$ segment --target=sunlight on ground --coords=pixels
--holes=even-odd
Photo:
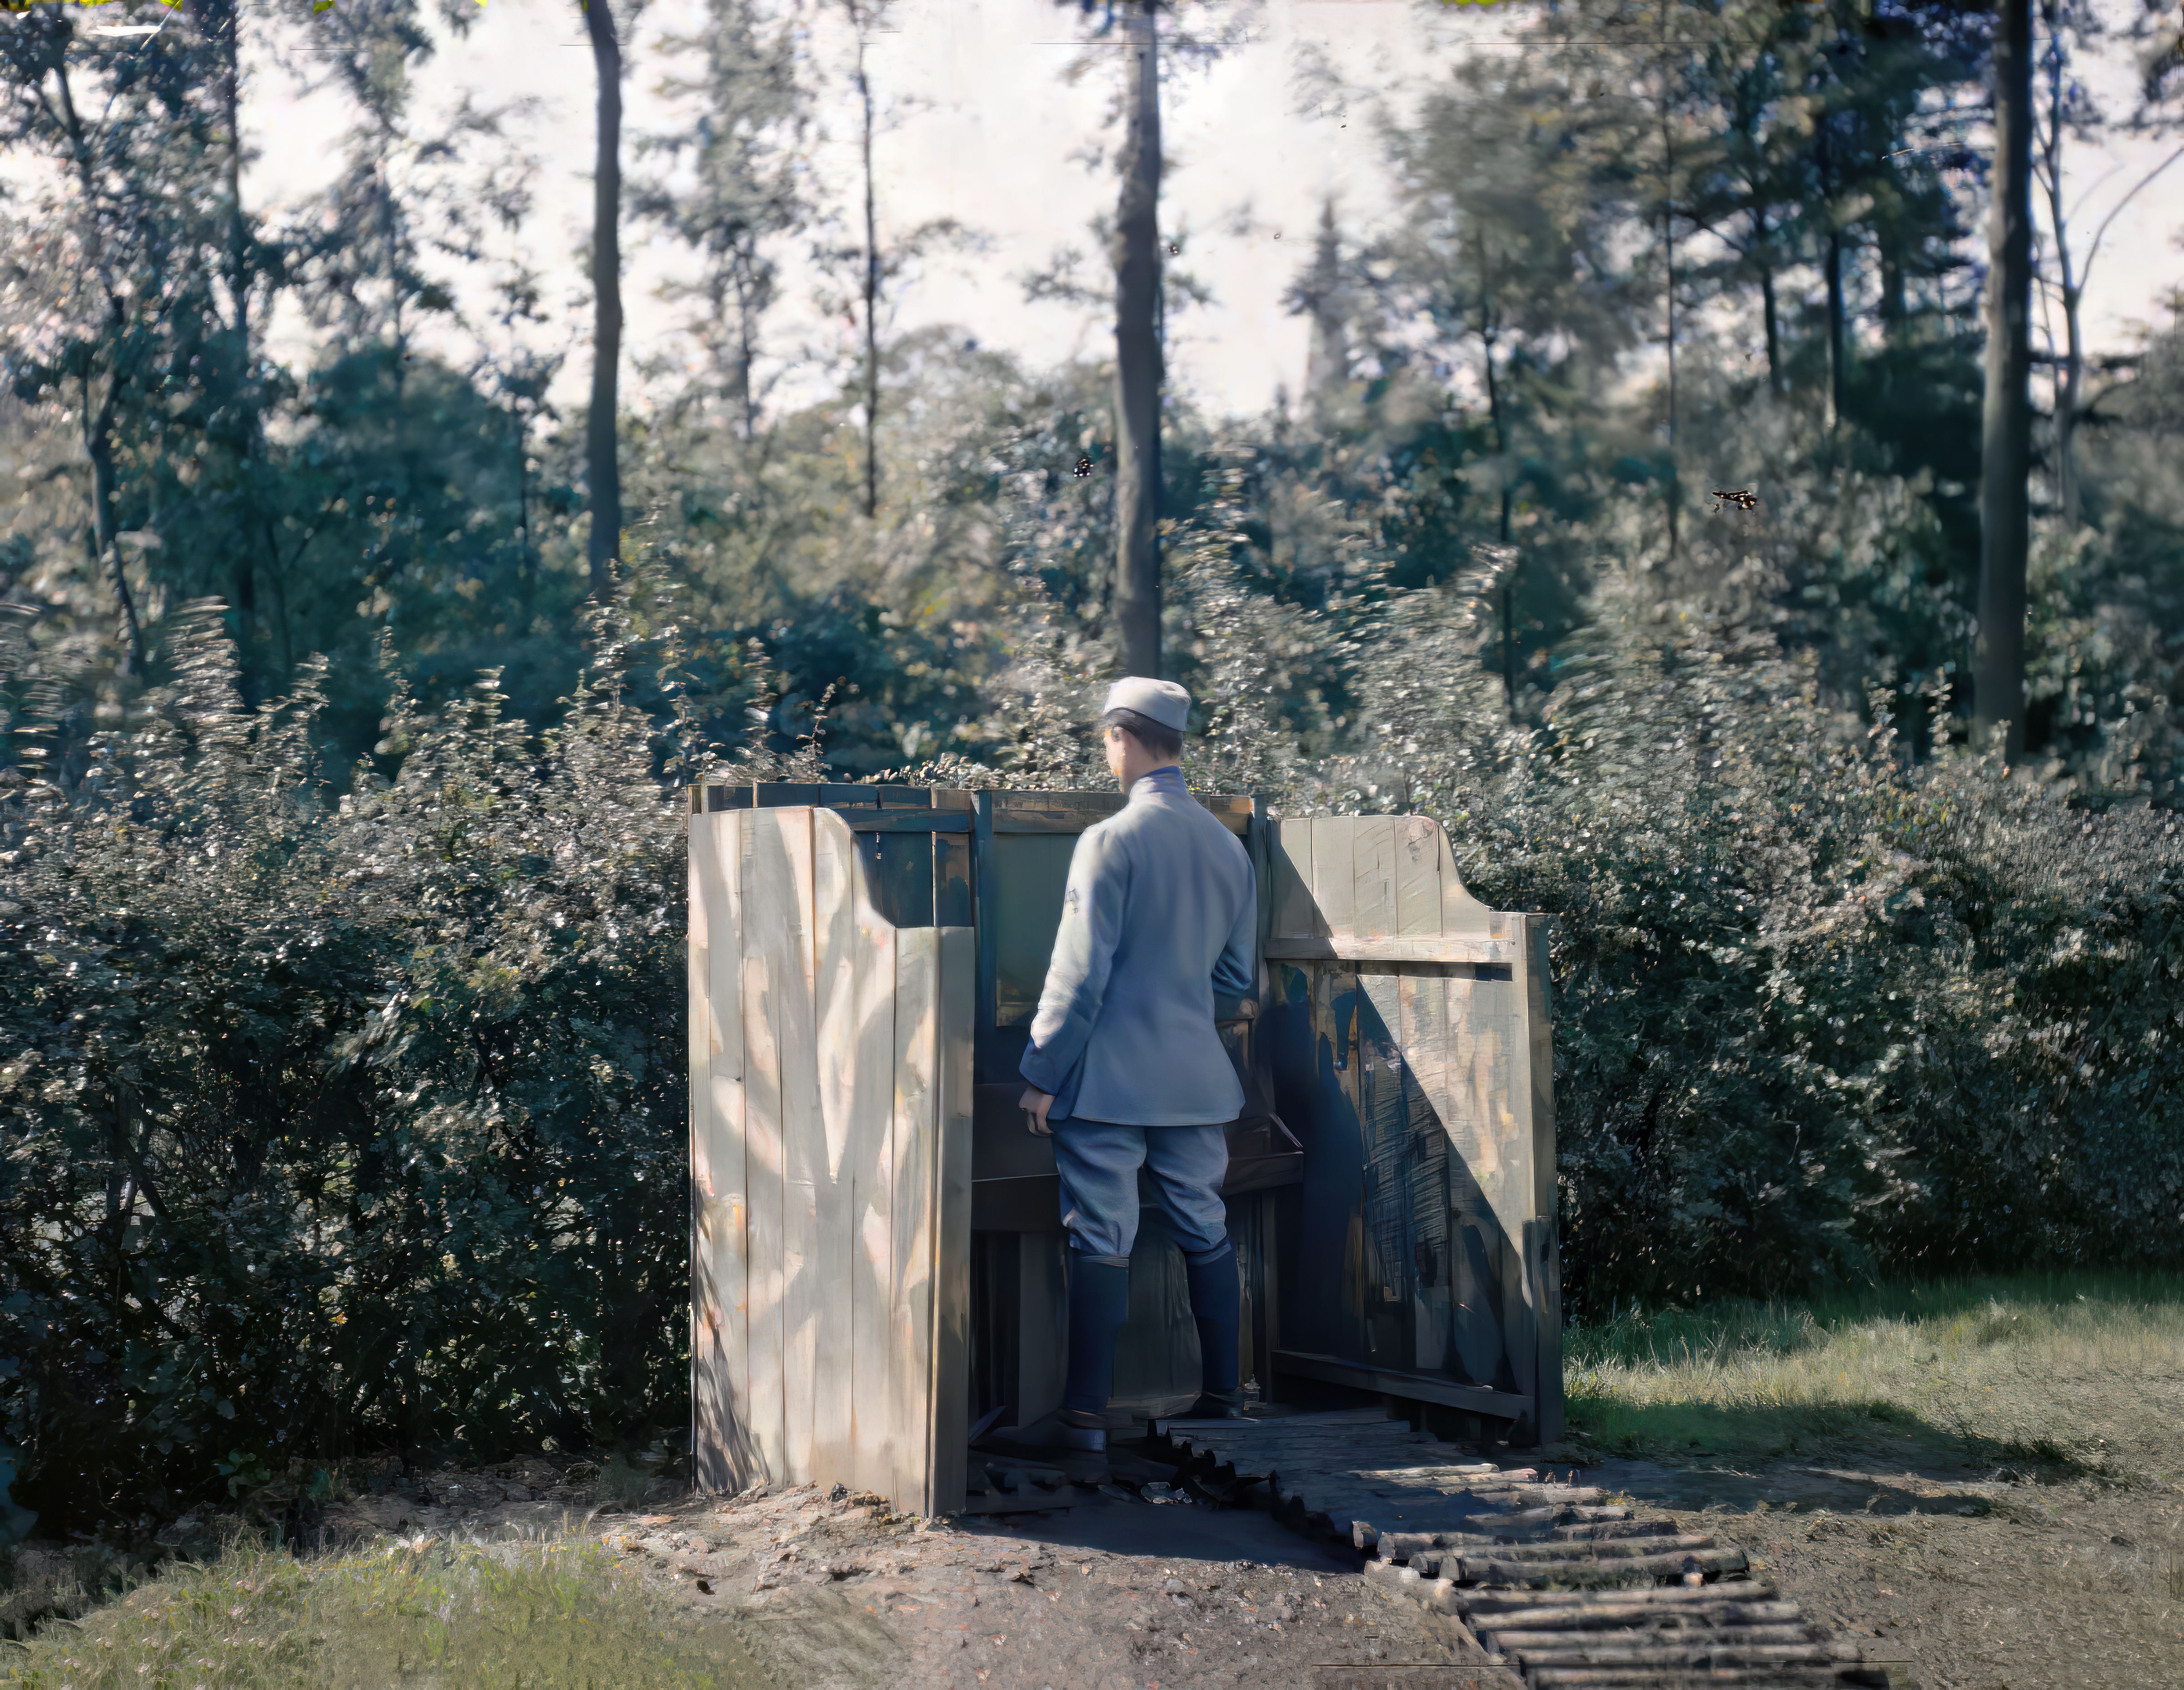
[[[715,1627],[702,1636],[677,1623],[598,1545],[457,1547],[438,1544],[301,1561],[276,1552],[237,1548],[209,1567],[179,1565],[78,1624],[54,1624],[30,1645],[0,1644],[0,1685],[48,1690],[143,1687],[151,1690],[234,1690],[237,1687],[326,1687],[326,1690],[383,1690],[397,1685],[450,1690],[738,1690],[766,1682],[730,1633]]]
[[[1567,1332],[1565,1375],[1571,1432],[1616,1454],[1746,1457],[1818,1453],[1834,1446],[1910,1443],[1929,1454],[2070,1467],[2128,1479],[2184,1473],[2184,1276],[2087,1274],[1980,1278],[1880,1287],[1793,1304],[1723,1303],[1693,1309],[1628,1315]]]

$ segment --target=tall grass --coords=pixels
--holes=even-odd
[[[700,1631],[677,1620],[599,1545],[559,1543],[469,1547],[435,1544],[303,1561],[259,1548],[236,1547],[209,1565],[178,1565],[81,1621],[53,1623],[30,1644],[0,1644],[0,1685],[31,1690],[282,1690],[304,1686],[326,1690],[751,1690],[771,1682],[724,1627]]]
[[[1618,1310],[1607,1320],[1573,1326],[1566,1336],[1566,1378],[1573,1433],[1615,1454],[1761,1457],[1879,1445],[1906,1456],[1954,1456],[2058,1466],[2118,1477],[2159,1477],[2184,1471],[2184,1276],[2087,1273],[1975,1277],[1841,1291],[1797,1302],[1725,1301],[1690,1309]]]

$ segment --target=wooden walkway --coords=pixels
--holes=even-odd
[[[1458,1620],[1485,1653],[1542,1690],[1667,1690],[1667,1686],[1914,1687],[1908,1665],[1872,1659],[1807,1618],[1797,1604],[1754,1578],[1743,1551],[1616,1501],[1596,1487],[1558,1483],[1531,1469],[1457,1459],[1451,1447],[1371,1409],[1240,1420],[1165,1420],[1155,1426],[1202,1486],[1238,1498],[1258,1484],[1277,1517],[1305,1534],[1346,1539],[1368,1557],[1365,1572],[1378,1583]]]

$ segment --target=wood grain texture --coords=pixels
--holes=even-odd
[[[805,1482],[811,1470],[817,1326],[822,1293],[817,1270],[816,1190],[824,1165],[818,1096],[814,811],[802,807],[784,810],[779,820],[787,876],[791,959],[783,970],[780,1032],[782,1129],[785,1168],[783,1225],[784,1454],[788,1470],[797,1482]]]
[[[1360,939],[1374,940],[1397,937],[1396,855],[1397,818],[1390,815],[1355,818],[1351,844],[1354,887],[1350,930]]]
[[[788,1482],[784,1407],[783,1289],[784,1156],[783,1107],[785,998],[802,990],[803,971],[795,941],[802,923],[794,909],[782,810],[756,807],[744,817],[747,848],[743,853],[744,942],[741,992],[744,1052],[744,1138],[749,1204],[746,1224],[749,1426],[768,1479]]]
[[[728,1135],[721,1124],[712,1079],[719,1053],[711,978],[716,936],[733,957],[735,940],[725,906],[725,862],[733,860],[733,820],[724,854],[720,824],[700,809],[693,814],[688,828],[688,1014],[692,1213],[691,1227],[690,1387],[694,1483],[704,1491],[739,1490],[734,1455],[738,1443],[740,1396],[732,1371],[733,1315],[740,1302],[740,1155],[733,1171],[725,1165]],[[740,1059],[740,1027],[734,1038]]]
[[[1336,939],[1355,939],[1354,910],[1356,893],[1356,842],[1360,820],[1354,817],[1320,817],[1312,821],[1312,892],[1322,930]]]
[[[1441,933],[1442,913],[1440,883],[1440,854],[1444,838],[1439,825],[1428,817],[1407,816],[1396,819],[1394,848],[1395,857],[1396,920],[1395,932],[1396,937],[1438,937]]]
[[[939,992],[939,929],[899,930],[896,940],[894,1152],[889,1354],[892,1482],[887,1492],[904,1511],[921,1510],[927,1497],[930,1469],[927,1443],[933,1381],[935,1209]]]
[[[935,835],[933,841],[933,920],[935,926],[972,927],[974,921],[971,887],[971,842],[967,831],[971,819],[962,817],[967,831],[960,836]]]
[[[857,1057],[856,842],[842,817],[823,809],[813,814],[816,1087],[819,1137],[809,1164],[814,1187],[814,1251],[805,1272],[813,1293],[811,1481],[824,1486],[854,1483],[853,1416],[853,1175],[848,1153],[853,1124]]]
[[[970,1274],[973,1112],[971,1033],[975,1005],[976,935],[967,926],[939,927],[935,1126],[932,1386],[926,1439],[928,1455],[924,1512],[928,1515],[956,1511],[964,1507],[969,1423]]]
[[[896,931],[876,909],[872,887],[861,866],[855,909],[855,1044],[844,1165],[850,1185],[853,1235],[849,1311],[851,1331],[851,1415],[855,1476],[850,1482],[858,1490],[892,1496],[894,1483],[893,1398],[889,1360],[894,1247],[893,1240]]]
[[[710,1170],[715,1193],[707,1210],[709,1244],[721,1314],[725,1389],[722,1437],[734,1489],[761,1481],[765,1467],[752,1433],[750,1419],[748,1312],[748,1158],[746,1150],[744,1030],[742,1007],[744,864],[751,845],[748,823],[732,811],[719,817],[714,834],[717,878],[708,881],[709,998],[717,1046],[710,1057],[710,1116],[714,1136]]]
[[[1308,818],[1278,819],[1270,830],[1269,853],[1272,876],[1272,909],[1268,937],[1319,937],[1323,931],[1312,892],[1313,821]]]
[[[1529,914],[1524,918],[1524,942],[1514,982],[1522,1008],[1529,1095],[1531,1218],[1527,1222],[1524,1242],[1528,1302],[1534,1310],[1538,1431],[1543,1441],[1558,1438],[1565,1430],[1561,1336],[1562,1322],[1557,1170],[1557,1151],[1553,1095],[1551,1001],[1549,987],[1550,920],[1544,915]]]
[[[1333,937],[1270,938],[1266,948],[1269,959],[1297,961],[1338,959],[1357,963],[1482,963],[1507,966],[1513,961],[1517,942],[1472,936],[1366,938]]]
[[[1485,935],[1496,931],[1493,912],[1467,889],[1457,869],[1451,845],[1445,832],[1436,824],[1438,876],[1442,906],[1441,932],[1445,935]]]

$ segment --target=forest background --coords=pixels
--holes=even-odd
[[[1084,722],[1103,679],[1148,653],[1201,700],[1192,779],[1310,809],[1430,813],[1491,904],[1552,911],[1565,1289],[1575,1311],[2004,1263],[2175,1265],[2184,1233],[2184,841],[2177,820],[2184,620],[2184,328],[2096,359],[2078,329],[2096,233],[2073,222],[2061,161],[2104,130],[2178,133],[2176,14],[1875,0],[1582,0],[1507,16],[1529,50],[1465,60],[1415,108],[1378,116],[1392,219],[1363,240],[1328,211],[1290,296],[1312,331],[1301,389],[1258,419],[1208,419],[1162,387],[1167,320],[1219,308],[1159,217],[1158,66],[1250,49],[1248,6],[1054,13],[1094,43],[1070,72],[1114,81],[1114,124],[1086,160],[1117,185],[1079,251],[1006,286],[1115,313],[1114,353],[1034,369],[954,327],[894,331],[895,303],[975,229],[889,225],[871,188],[889,131],[862,48],[889,17],[877,0],[830,0],[860,50],[846,81],[772,0],[719,0],[670,68],[697,120],[671,136],[616,135],[628,19],[607,0],[579,13],[601,80],[587,403],[555,404],[557,367],[512,331],[547,314],[536,273],[535,170],[481,105],[421,133],[408,94],[444,16],[404,0],[264,8],[194,0],[171,8],[34,5],[0,18],[0,108],[11,164],[0,208],[0,1457],[20,1465],[9,1527],[148,1535],[176,1510],[371,1448],[483,1453],[631,1441],[685,1419],[682,789],[702,771],[1045,787],[1099,783]],[[294,214],[254,209],[242,191],[248,32],[283,25],[359,114],[335,188]],[[1984,380],[1997,24],[2026,26],[2033,381]],[[2021,708],[1977,699],[1982,441],[2027,440]],[[688,247],[689,368],[618,347],[621,239],[638,229]],[[819,347],[770,339],[791,273],[855,332]],[[861,192],[823,198],[803,162],[822,120],[857,138]],[[2075,67],[2120,44],[2138,72],[2127,108],[2098,109]],[[279,311],[309,325],[307,356],[275,356],[266,329]],[[830,385],[812,403],[770,388],[785,368]]]

